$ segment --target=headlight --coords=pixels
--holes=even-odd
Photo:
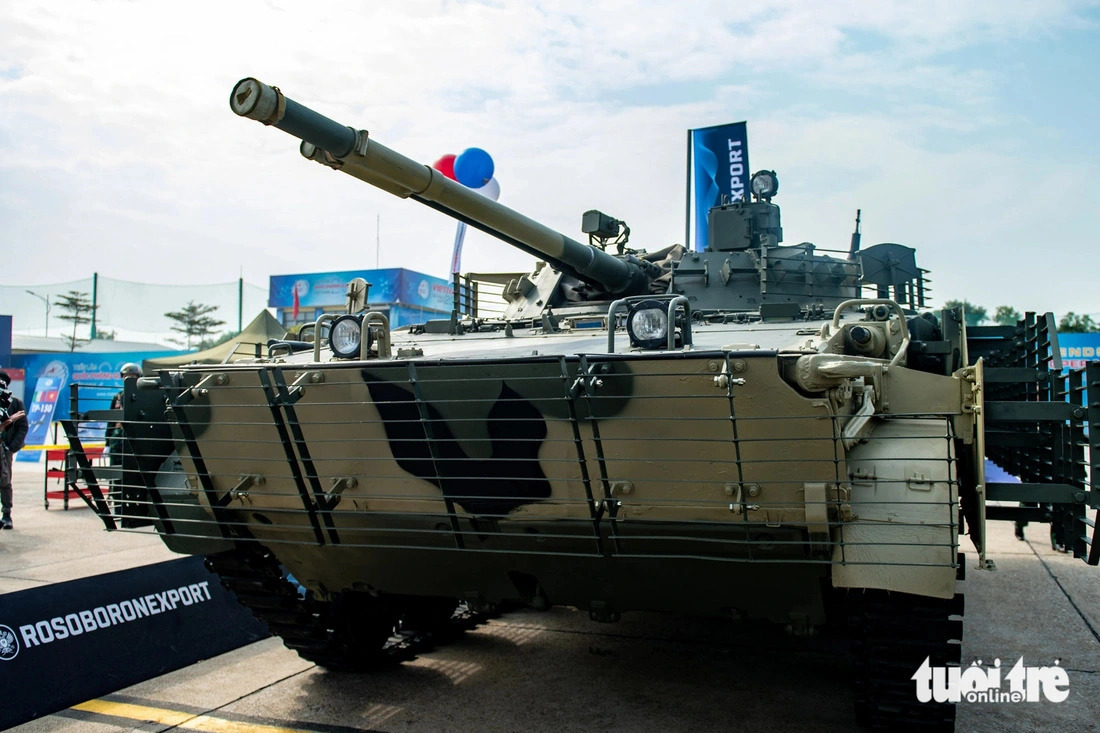
[[[667,348],[668,328],[667,303],[655,300],[645,300],[632,305],[627,317],[627,330],[632,346],[647,349]]]
[[[332,324],[329,336],[329,343],[334,355],[340,358],[357,358],[360,354],[362,335],[362,322],[360,316],[352,315],[343,315],[336,319]]]
[[[769,200],[777,193],[778,187],[778,180],[774,171],[759,171],[751,176],[750,187],[753,194],[757,199]]]

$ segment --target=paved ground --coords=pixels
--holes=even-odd
[[[63,511],[61,499],[51,499],[49,511],[43,508],[43,490],[44,468],[41,464],[28,464],[16,462],[14,466],[14,531],[0,532],[0,594],[168,560],[179,556],[169,552],[155,536],[121,532],[107,533],[103,525],[81,499],[70,493],[69,511]],[[50,491],[59,491],[62,485],[50,478]]]
[[[546,613],[516,612],[482,626],[457,643],[378,675],[327,674],[269,639],[17,728],[20,732],[159,730],[183,727],[193,730],[433,731],[604,730],[663,730],[852,731],[846,659],[836,644],[818,640],[807,643],[721,623],[650,614],[627,614],[620,624],[596,625],[579,611],[558,608]],[[1027,665],[1060,663],[1069,672],[1070,696],[1064,703],[960,704],[957,730],[1095,730],[1100,712],[1100,570],[1050,550],[1044,526],[1030,527],[1028,543],[1015,540],[1009,525],[992,524],[991,545],[996,572],[968,571],[964,661],[1000,659],[1010,667],[1022,654]],[[4,593],[173,558],[154,536],[105,532],[88,508],[43,510],[41,466],[17,466],[15,532],[0,532],[0,609]]]

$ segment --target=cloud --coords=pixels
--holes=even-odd
[[[818,3],[787,1],[753,5],[708,2],[510,3],[436,1],[392,3],[193,3],[171,7],[150,3],[9,4],[0,9],[0,137],[0,214],[7,242],[20,252],[8,262],[8,282],[33,283],[81,279],[93,271],[136,282],[225,282],[239,275],[262,286],[271,274],[364,267],[405,266],[445,276],[455,225],[450,219],[301,159],[290,136],[231,115],[226,100],[235,80],[252,74],[341,123],[369,129],[373,138],[423,163],[475,144],[494,155],[504,203],[579,239],[579,214],[594,207],[630,222],[635,243],[652,249],[683,239],[684,131],[688,128],[748,118],[752,162],[780,171],[787,240],[845,245],[855,209],[863,208],[868,233],[917,247],[919,263],[933,270],[939,297],[962,297],[991,306],[1015,297],[1021,306],[1097,312],[1084,272],[1097,264],[1089,236],[1100,223],[1087,183],[1099,173],[1095,150],[1083,155],[1058,120],[1014,104],[1004,70],[982,58],[985,48],[1019,47],[1021,55],[1095,26],[1095,3],[1055,2]],[[463,254],[467,270],[527,269],[532,259],[480,233],[472,233]],[[1039,243],[1061,285],[1053,289],[1019,262]]]

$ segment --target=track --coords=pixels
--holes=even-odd
[[[303,658],[334,671],[367,671],[413,659],[419,654],[454,640],[485,621],[491,614],[473,613],[465,603],[443,598],[396,598],[376,597],[366,593],[340,593],[333,600],[323,601],[293,581],[271,552],[258,545],[207,557],[206,565],[254,616],[268,625],[272,632]]]
[[[963,596],[957,593],[952,599],[938,599],[880,591],[853,594],[850,600],[850,618],[855,639],[853,645],[855,660],[854,674],[856,715],[859,724],[879,730],[953,731],[957,709],[953,703],[919,703],[915,696],[912,675],[927,658],[931,666],[958,666],[961,659]]]
[[[273,554],[258,545],[208,557],[206,564],[254,615],[303,658],[331,671],[364,672],[402,663],[456,639],[489,618],[449,599],[384,598],[362,593],[341,593],[328,602],[317,599],[288,576]],[[871,591],[851,594],[847,600],[849,626],[854,638],[855,708],[859,724],[879,730],[953,731],[956,707],[949,703],[919,703],[914,697],[913,673],[927,657],[932,665],[959,665],[961,655],[963,599],[961,594],[948,601],[901,594]]]

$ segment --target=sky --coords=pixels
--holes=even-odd
[[[633,246],[653,250],[684,240],[685,130],[746,119],[752,168],[777,171],[785,241],[846,250],[857,208],[862,210],[864,246],[893,241],[917,248],[917,265],[929,270],[934,302],[960,298],[985,307],[1100,315],[1096,281],[1100,266],[1100,3],[1000,0],[695,2],[403,0],[399,2],[52,2],[9,0],[0,4],[0,236],[5,285],[26,289],[99,275],[134,282],[185,285],[244,281],[266,288],[270,275],[400,266],[446,278],[456,225],[444,215],[303,159],[292,137],[231,113],[228,96],[238,79],[251,76],[278,87],[288,96],[424,164],[474,146],[491,153],[503,203],[580,241],[581,214],[594,207],[628,223]],[[470,232],[463,252],[462,271],[528,271],[534,259],[480,232]]]

